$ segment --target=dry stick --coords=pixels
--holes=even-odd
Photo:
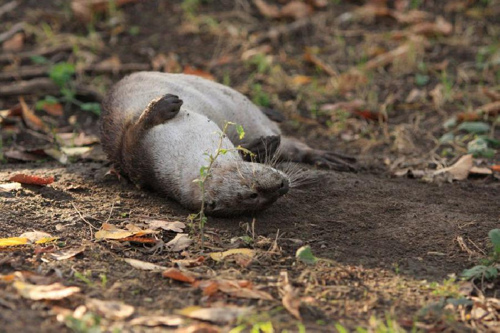
[[[24,30],[25,23],[23,22],[19,22],[12,26],[9,30],[5,32],[0,34],[0,43],[2,43],[7,40],[8,40],[15,35],[15,34]]]
[[[0,7],[0,17],[9,12],[15,9],[19,4],[17,1],[12,1],[5,4]]]
[[[48,56],[56,53],[63,52],[68,52],[72,50],[72,45],[60,45],[62,46],[44,47],[36,50],[16,53],[8,53],[0,54],[0,63],[6,63],[11,62],[15,60],[24,60],[29,59],[34,56]]]
[[[100,229],[94,226],[83,217],[83,216],[74,203],[73,202],[71,203],[74,209],[75,209],[79,216],[83,221],[89,225],[89,229],[91,234],[91,238],[94,238],[92,228],[96,230],[98,230]]]
[[[281,36],[293,33],[311,24],[315,21],[320,20],[321,16],[325,16],[325,14],[319,14],[312,17],[304,18],[293,22],[288,24],[283,24],[279,26],[271,28],[268,32],[262,34],[254,39],[252,43],[253,45],[257,45],[269,40],[275,40]]]
[[[37,78],[31,80],[12,83],[10,84],[0,85],[0,97],[10,96],[31,95],[36,94],[40,95],[45,94],[56,94],[60,91],[60,87],[55,84],[50,78]],[[101,101],[103,99],[103,95],[99,92],[85,85],[77,84],[74,88],[77,95],[89,96],[97,101]]]
[[[96,74],[118,73],[125,72],[129,72],[142,71],[150,69],[150,65],[141,63],[128,63],[115,66],[111,65],[91,65],[83,67],[83,68],[77,72],[83,72],[87,73],[90,72]],[[0,73],[0,81],[7,81],[15,79],[23,79],[46,76],[50,73],[50,67],[46,66],[24,66],[17,70],[13,70]]]

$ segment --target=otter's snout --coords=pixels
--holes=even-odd
[[[287,193],[289,193],[288,192],[290,188],[289,181],[288,179],[284,179],[281,184],[281,186],[278,190],[279,195],[283,195]]]

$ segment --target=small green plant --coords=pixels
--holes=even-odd
[[[263,91],[262,86],[262,85],[258,84],[253,84],[251,88],[252,88],[252,92],[251,93],[252,97],[252,101],[259,106],[268,107],[270,106],[270,99],[269,95],[265,92]]]
[[[222,130],[222,131],[216,133],[219,137],[218,147],[214,153],[205,153],[209,165],[200,167],[199,177],[192,181],[199,185],[201,196],[201,206],[200,211],[196,214],[192,214],[187,218],[193,224],[196,220],[201,234],[202,245],[202,249],[204,245],[204,230],[207,219],[205,212],[206,206],[206,190],[205,186],[208,179],[211,177],[214,164],[219,157],[233,151],[242,151],[243,153],[252,155],[251,152],[240,146],[233,149],[229,149],[223,148],[223,143],[229,126],[235,126],[240,139],[240,140],[244,138],[245,134],[243,127],[231,122],[226,122]]]
[[[466,280],[478,280],[482,281],[487,280],[492,280],[497,278],[499,273],[500,267],[500,229],[492,229],[488,234],[490,240],[493,246],[493,250],[491,254],[485,259],[481,260],[480,264],[473,267],[462,272],[461,277]]]
[[[36,105],[36,109],[41,109],[47,104],[51,105],[63,102],[66,103],[76,105],[82,110],[91,112],[100,116],[101,110],[99,103],[87,102],[81,102],[76,97],[76,92],[72,78],[76,71],[75,66],[69,63],[63,62],[62,63],[58,63],[52,66],[49,72],[49,76],[52,80],[60,89],[60,93],[61,97],[47,96],[42,100],[38,101]]]
[[[75,270],[74,273],[75,278],[76,278],[81,281],[88,285],[90,287],[91,287],[95,284],[90,280],[89,276],[91,275],[91,272],[89,272],[81,273]]]
[[[211,0],[183,0],[181,7],[184,13],[187,18],[194,18],[196,15],[197,11],[201,4],[206,3],[207,3]]]
[[[64,324],[70,329],[75,332],[80,333],[98,333],[102,332],[100,326],[101,318],[98,316],[90,312],[86,312],[81,318],[76,318],[72,315],[65,317]]]
[[[258,53],[254,55],[246,62],[250,65],[254,66],[259,74],[264,74],[268,72],[271,68],[271,62],[266,54],[262,53]]]

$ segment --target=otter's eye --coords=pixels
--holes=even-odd
[[[209,208],[213,210],[216,208],[216,203],[217,202],[213,201],[209,203]]]
[[[281,183],[281,187],[282,189],[285,185],[285,183],[283,180]]]
[[[258,194],[256,193],[252,193],[250,196],[250,198],[254,199],[258,197]]]

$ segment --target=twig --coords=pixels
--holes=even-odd
[[[60,45],[62,46],[47,47],[43,47],[36,50],[17,53],[8,53],[0,54],[0,63],[4,63],[16,60],[22,60],[29,59],[34,56],[48,56],[56,53],[63,52],[72,51],[72,45]]]
[[[318,15],[311,17],[300,19],[291,23],[287,24],[283,24],[276,27],[271,28],[269,31],[258,36],[252,41],[252,44],[256,45],[264,42],[270,40],[275,40],[284,35],[288,35],[302,29],[311,24],[315,21],[321,19],[321,16],[325,16],[325,14],[318,14]]]
[[[87,224],[89,225],[89,229],[91,234],[91,238],[94,238],[93,234],[93,230],[91,229],[99,230],[98,228],[93,225],[83,217],[83,216],[74,203],[73,202],[71,203],[73,207],[76,211],[81,219]]]
[[[0,43],[2,43],[7,40],[14,36],[15,34],[24,30],[25,23],[23,22],[19,22],[12,26],[9,30],[5,32],[0,34]]]
[[[79,72],[99,74],[129,72],[142,71],[150,69],[150,65],[141,63],[126,63],[128,64],[114,65],[91,65],[83,67]],[[14,79],[23,79],[47,76],[50,71],[50,67],[46,66],[25,66],[15,70],[13,70],[0,73],[0,81],[8,81]]]
[[[21,81],[9,84],[0,85],[0,97],[9,96],[31,95],[56,94],[61,90],[50,78],[37,78],[26,81]],[[91,88],[83,85],[78,84],[74,87],[77,95],[89,96],[97,101],[101,101],[103,98],[102,94]]]
[[[19,4],[17,1],[12,1],[5,4],[0,7],[0,17],[1,17],[5,14],[15,9]]]

